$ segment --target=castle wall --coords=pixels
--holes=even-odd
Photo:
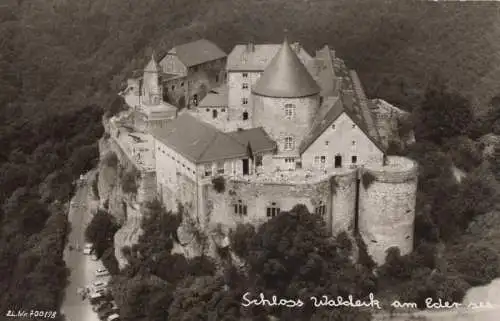
[[[356,124],[352,120],[347,114],[343,113],[336,120],[333,124],[326,129],[324,133],[309,146],[302,156],[302,164],[303,168],[335,167],[335,156],[340,155],[342,159],[342,167],[351,165],[368,164],[382,164],[383,158],[383,153],[376,146]],[[324,164],[319,161],[314,157],[320,157],[326,155],[326,160]],[[353,155],[357,158],[355,163],[353,163]]]
[[[344,231],[350,233],[354,232],[355,224],[357,194],[357,169],[351,169],[341,173],[339,173],[332,177],[330,182],[332,191],[331,204],[331,217],[328,225],[333,235],[336,235]]]
[[[381,166],[371,165],[364,168],[365,173],[361,176],[359,204],[359,231],[367,246],[368,252],[373,258],[376,263],[380,265],[384,263],[387,251],[390,247],[398,246],[402,255],[410,253],[413,249],[414,221],[415,213],[418,167],[414,161],[401,157],[392,156],[387,158],[388,166]],[[374,180],[368,185],[371,176]]]
[[[229,114],[227,106],[214,106],[208,107],[199,107],[195,109],[190,110],[191,114],[195,117],[206,123],[208,123],[214,126],[218,129],[224,132],[228,132],[227,128],[232,129],[229,123]],[[213,112],[215,109],[217,112],[217,117],[213,119]]]
[[[214,226],[220,223],[233,229],[238,224],[248,223],[257,225],[265,222],[271,218],[267,216],[267,207],[272,207],[278,208],[282,211],[287,211],[292,209],[296,204],[305,204],[311,213],[315,213],[317,207],[321,204],[326,205],[326,213],[331,212],[331,199],[330,181],[326,180],[313,184],[292,185],[273,183],[261,183],[237,181],[231,181],[227,180],[224,193],[219,193],[213,189],[212,184],[206,184],[203,188],[203,196],[205,207],[205,215],[209,217],[210,225]],[[241,205],[246,207],[246,215],[235,212],[235,206]],[[272,203],[276,203],[273,207]]]
[[[293,154],[298,156],[299,146],[301,141],[309,132],[312,126],[312,123],[319,107],[319,95],[300,98],[275,98],[253,95],[254,108],[253,127],[263,127],[272,139],[275,140],[278,146],[278,154]],[[290,151],[284,151],[285,139],[288,135],[294,138],[294,149]],[[295,115],[290,119],[286,119],[285,108],[285,104],[291,104],[295,106]]]

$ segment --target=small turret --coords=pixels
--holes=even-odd
[[[142,92],[143,100],[144,104],[149,105],[157,105],[161,103],[162,97],[162,89],[159,83],[159,68],[157,63],[154,57],[154,53],[153,53],[149,62],[145,68],[144,73],[142,87]]]

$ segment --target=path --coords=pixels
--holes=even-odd
[[[102,267],[101,263],[91,260],[90,256],[84,254],[80,251],[73,250],[69,252],[68,245],[72,244],[73,246],[77,244],[82,248],[85,242],[84,237],[85,228],[91,218],[91,214],[88,206],[89,196],[89,188],[88,184],[82,184],[77,190],[71,202],[68,218],[71,225],[71,231],[68,237],[68,243],[64,252],[64,259],[70,271],[69,284],[66,289],[65,298],[61,309],[67,321],[99,321],[97,314],[93,310],[88,300],[83,301],[77,293],[77,289],[87,286],[95,279],[95,270]]]

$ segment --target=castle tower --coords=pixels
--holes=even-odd
[[[158,65],[155,60],[153,53],[151,59],[148,64],[144,70],[143,80],[142,87],[142,100],[144,104],[149,105],[159,105],[162,99],[162,89],[159,83],[159,69]]]
[[[342,172],[336,173],[330,180],[332,195],[330,222],[326,222],[331,226],[331,231],[333,235],[338,235],[339,233],[344,231],[350,234],[354,231],[355,225],[356,206],[357,198],[357,169],[353,168],[345,168]]]
[[[283,159],[277,160],[277,166],[281,168],[296,164],[289,159],[298,160],[299,154],[298,148],[301,141],[310,130],[315,115],[319,107],[319,96],[320,88],[300,60],[285,38],[279,51],[269,64],[260,78],[252,88],[253,112],[253,127],[263,127],[270,136],[278,143],[278,157]]]
[[[361,180],[359,188],[359,209],[358,226],[360,234],[367,246],[368,252],[377,264],[381,265],[385,262],[386,252],[390,247],[399,247],[402,256],[409,253],[413,250],[414,225],[416,198],[418,167],[415,162],[407,158],[394,156],[387,157],[386,165],[366,165],[361,173]]]

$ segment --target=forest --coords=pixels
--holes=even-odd
[[[454,92],[459,92],[464,98],[456,98],[473,111],[474,120],[484,112],[491,121],[486,123],[498,129],[500,124],[489,109],[494,106],[499,62],[497,4],[444,3],[415,1],[313,0],[304,1],[220,0],[209,1],[193,0],[81,0],[3,0],[0,9],[0,205],[0,304],[2,312],[12,307],[43,310],[58,310],[62,300],[67,274],[62,255],[68,228],[64,207],[72,194],[74,178],[95,166],[98,156],[97,139],[102,136],[101,116],[116,105],[116,92],[123,88],[126,79],[143,68],[152,51],[160,54],[175,45],[203,37],[212,40],[228,53],[234,44],[251,41],[262,43],[281,42],[285,28],[291,40],[301,42],[311,53],[327,43],[359,73],[369,97],[380,97],[409,110],[416,110],[416,117],[427,117],[433,106],[447,104],[441,98],[426,94],[430,79],[437,75]],[[429,128],[414,128],[423,139],[410,150],[393,152],[412,155],[423,163],[419,201],[418,231],[425,242],[446,241],[450,250],[468,223],[492,206],[482,195],[496,195],[496,185],[488,171],[498,172],[499,165],[476,157],[477,138],[489,130],[478,125],[465,131],[447,128],[449,140],[442,141],[443,133],[429,133]],[[178,283],[183,285],[174,291],[183,291],[178,300],[190,298],[189,294],[207,286],[218,287],[220,280],[213,276],[211,264],[204,260],[185,262],[180,258],[179,265],[194,269],[193,275],[207,278],[159,281],[155,272],[145,276],[156,286],[151,292],[160,308],[171,300],[166,296]],[[418,259],[400,257],[393,252],[392,266],[401,266],[400,279],[415,283],[405,268]],[[450,163],[472,173],[460,185],[452,180]],[[257,285],[268,290],[296,291],[270,282],[266,275],[262,275]],[[463,255],[477,255],[479,259],[495,259],[494,255],[473,248],[461,251]],[[175,301],[169,309],[170,321],[181,312],[174,307],[189,303]],[[451,265],[463,275],[469,270],[463,260]],[[196,313],[202,314],[213,307],[192,302]],[[209,291],[214,304],[225,298],[224,293]],[[296,276],[292,270],[290,276],[299,282],[308,282],[307,273]],[[314,234],[318,226],[310,222],[305,225]],[[332,259],[348,266],[340,253]],[[264,228],[256,232],[256,240],[268,231]],[[443,259],[450,261],[451,250],[443,254]],[[256,262],[252,269],[257,275],[261,268]],[[365,293],[365,285],[361,284],[355,290]],[[497,272],[484,271],[489,278]],[[281,262],[270,261],[278,269]],[[448,114],[438,115],[448,121]],[[362,268],[351,273],[364,273]],[[458,223],[448,227],[450,220]],[[463,289],[467,284],[457,281]],[[162,287],[170,287],[163,294]]]

